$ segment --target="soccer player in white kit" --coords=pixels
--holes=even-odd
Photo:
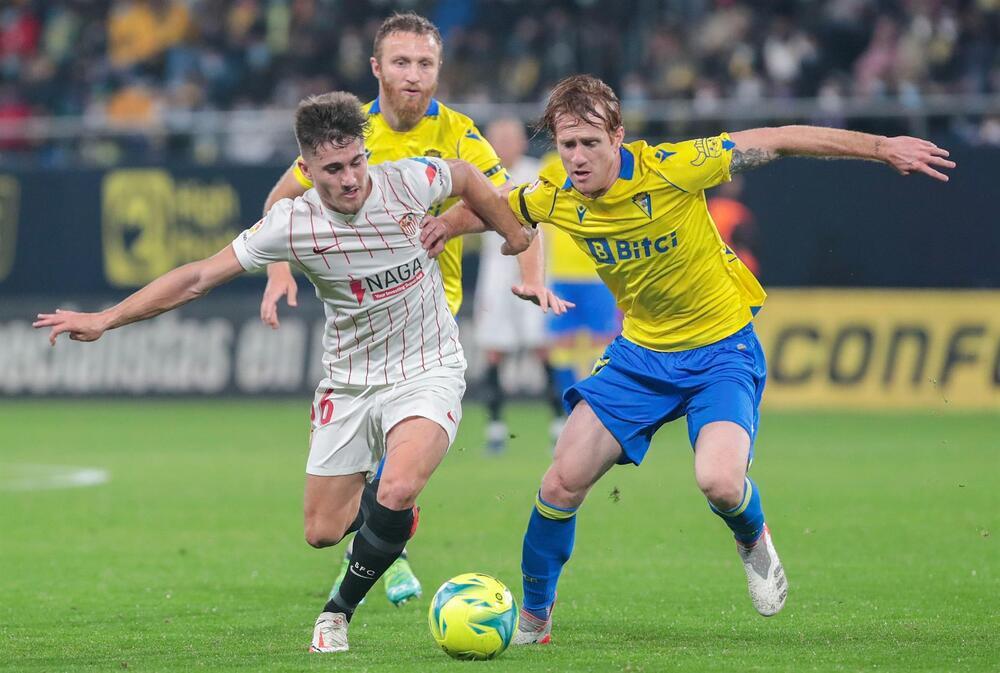
[[[356,606],[399,554],[417,527],[414,502],[453,441],[460,418],[466,362],[457,337],[457,327],[446,302],[438,264],[421,246],[421,223],[430,208],[455,194],[505,237],[504,254],[516,254],[528,248],[534,231],[522,228],[499,194],[478,169],[463,161],[420,157],[368,167],[363,140],[369,121],[356,97],[339,91],[303,100],[295,114],[295,131],[301,152],[300,167],[316,186],[299,198],[279,200],[264,218],[215,255],[170,271],[115,306],[98,313],[57,312],[38,315],[35,328],[50,327],[50,342],[66,331],[72,340],[95,341],[107,330],[156,316],[199,297],[246,271],[258,270],[275,261],[289,261],[307,275],[326,308],[323,364],[327,374],[315,391],[305,493],[305,537],[317,549],[337,544],[348,532],[357,531],[349,573],[315,622],[311,652],[347,651],[347,628]],[[377,497],[362,498],[364,486],[386,453],[391,457],[383,471]]]
[[[548,360],[546,316],[533,305],[511,292],[511,288],[521,284],[521,272],[516,258],[500,255],[503,238],[495,233],[488,232],[480,239],[481,251],[475,295],[475,335],[477,344],[483,349],[486,362],[484,377],[486,403],[489,417],[486,433],[487,450],[494,453],[504,450],[509,434],[503,415],[505,393],[499,370],[507,357],[520,351],[532,351],[545,372],[545,398],[552,410],[553,422],[550,431],[553,445],[565,419],[561,391],[557,389],[553,370]],[[501,118],[492,121],[486,129],[486,137],[511,175],[511,182],[516,185],[534,182],[538,177],[540,162],[527,154],[528,140],[522,121],[512,118]]]

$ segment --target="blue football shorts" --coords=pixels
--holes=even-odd
[[[618,462],[640,464],[656,431],[666,423],[686,415],[690,444],[694,446],[701,428],[714,421],[732,421],[746,430],[751,440],[750,457],[752,461],[759,420],[759,407],[766,380],[766,364],[764,354],[751,323],[733,334],[711,345],[675,352],[658,352],[635,344],[620,336],[608,346],[592,375],[566,390],[563,401],[568,411],[583,399],[589,404],[599,419],[622,446],[623,454]]]

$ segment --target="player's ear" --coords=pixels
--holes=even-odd
[[[372,73],[375,78],[380,80],[381,71],[381,67],[379,62],[376,56],[370,56],[370,64]]]
[[[624,130],[623,126],[618,126],[612,134],[612,144],[617,148],[621,146],[623,142],[624,136]]]
[[[299,169],[302,174],[312,182],[314,181],[309,168],[303,157],[304,156],[299,156],[296,162]]]

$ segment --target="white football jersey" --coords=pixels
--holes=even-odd
[[[278,201],[261,221],[240,234],[231,244],[241,265],[250,272],[274,262],[287,261],[302,270],[316,288],[316,296],[324,303],[326,318],[323,364],[331,380],[345,384],[370,385],[394,383],[438,366],[466,368],[465,358],[458,339],[457,326],[447,304],[438,262],[430,258],[419,242],[420,223],[430,209],[450,196],[452,187],[450,171],[444,160],[422,157],[369,166],[372,190],[359,212],[349,216],[325,208],[314,188],[297,198]]]

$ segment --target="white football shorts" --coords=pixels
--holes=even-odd
[[[346,385],[323,379],[316,390],[311,411],[311,438],[306,474],[321,476],[334,476],[365,472],[368,479],[373,478],[386,451],[386,436],[395,425],[408,417],[424,417],[440,425],[447,432],[449,448],[454,441],[462,414],[461,402],[465,391],[464,368],[436,367],[394,384],[362,386]]]

